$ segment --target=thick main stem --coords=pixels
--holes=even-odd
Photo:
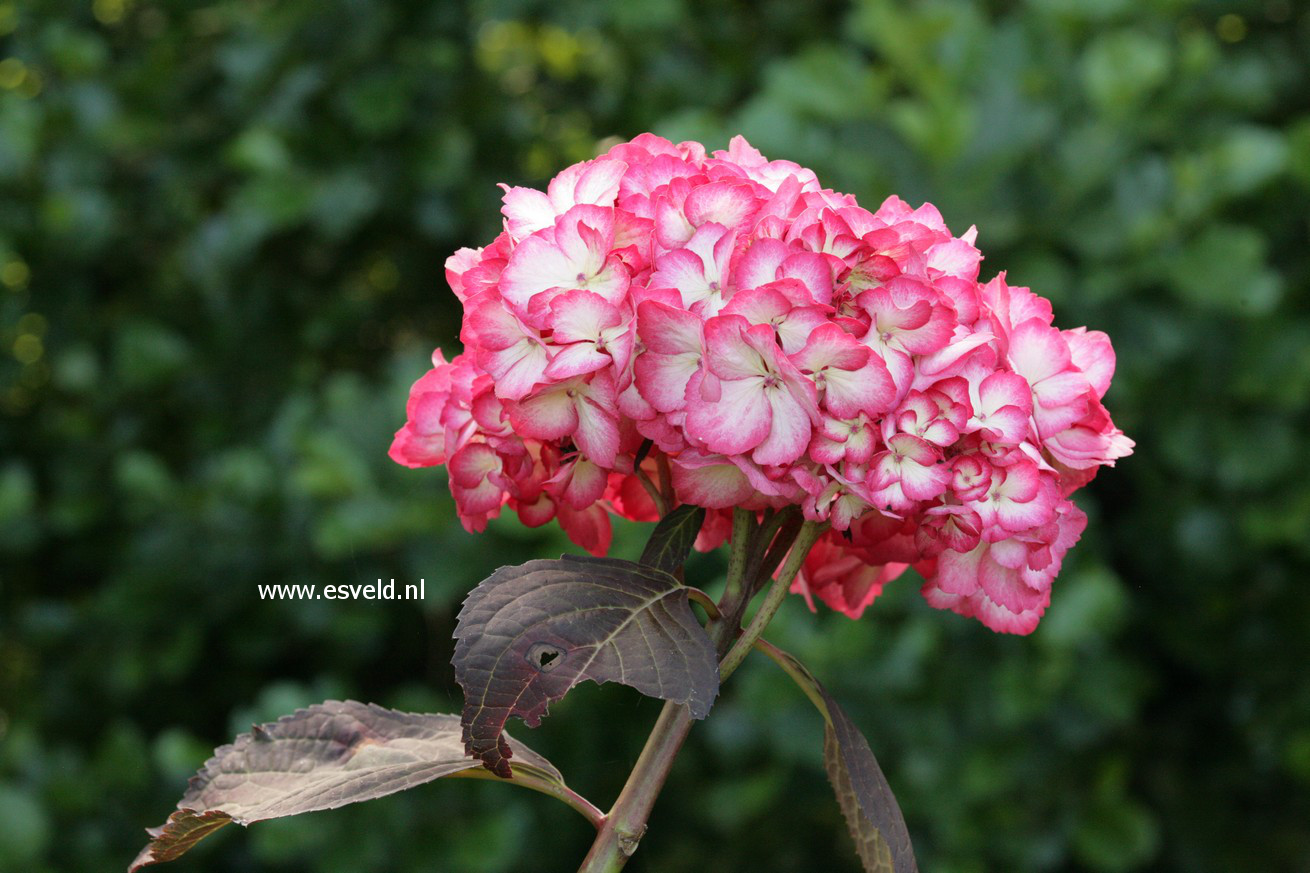
[[[666,702],[626,783],[610,812],[602,820],[599,832],[578,873],[614,873],[621,870],[638,846],[653,806],[693,722],[687,705]],[[719,605],[721,620],[710,622],[708,630],[719,654],[726,652],[720,665],[721,681],[731,674],[772,617],[814,542],[824,528],[807,522],[801,529],[781,573],[743,635],[734,639],[747,602],[757,588],[757,579],[745,578],[748,559],[756,549],[762,557],[779,525],[757,526],[752,516],[737,510],[727,584]]]
[[[690,729],[692,721],[688,707],[683,704],[666,703],[628,780],[602,826],[588,854],[579,869],[579,873],[610,873],[621,870],[635,850],[646,829],[646,822],[678,752]]]

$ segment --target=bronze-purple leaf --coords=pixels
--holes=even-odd
[[[888,782],[862,733],[812,673],[792,655],[760,639],[756,644],[787,672],[813,702],[825,719],[824,757],[825,767],[866,873],[917,873],[917,863],[903,815]]]
[[[718,666],[713,645],[690,609],[686,588],[666,571],[623,560],[566,556],[558,560],[538,560],[498,570],[470,593],[459,614],[454,661],[456,678],[464,691],[463,736],[468,752],[498,775],[507,776],[512,751],[500,735],[509,717],[520,717],[530,726],[537,726],[550,705],[580,681],[619,682],[651,696],[688,705],[694,719],[706,717],[718,690]]]
[[[641,556],[640,563],[674,574],[684,563],[694,544],[704,522],[706,511],[701,507],[684,504],[672,510],[658,522]]]
[[[181,808],[171,814],[169,818],[162,826],[146,829],[152,840],[138,855],[129,869],[129,873],[148,865],[174,860],[189,850],[201,839],[233,821],[231,816],[219,810],[199,811],[187,808]]]
[[[255,728],[218,749],[191,781],[177,809],[161,827],[146,829],[152,840],[138,855],[128,872],[180,857],[201,839],[231,822],[247,825],[257,821],[334,808],[391,794],[446,776],[465,774],[479,765],[464,753],[459,720],[455,715],[406,713],[351,701],[327,701]],[[562,787],[563,777],[547,760],[511,739],[516,769]]]

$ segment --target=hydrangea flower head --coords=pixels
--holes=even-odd
[[[1098,331],[1057,329],[1049,301],[998,276],[981,283],[975,227],[956,238],[931,203],[915,209],[893,196],[871,213],[849,196],[822,187],[814,173],[789,161],[769,161],[738,136],[724,152],[645,134],[558,174],[545,191],[504,187],[504,231],[485,249],[461,249],[446,262],[447,280],[463,306],[462,353],[447,362],[438,349],[431,370],[416,382],[390,457],[410,468],[446,464],[461,523],[475,532],[507,507],[530,527],[556,520],[573,541],[599,556],[609,550],[611,514],[648,522],[658,514],[640,479],[664,477],[679,502],[708,508],[700,546],[722,542],[731,510],[800,507],[807,519],[829,524],[793,587],[807,598],[857,618],[887,583],[912,566],[925,578],[924,598],[1004,632],[1029,633],[1039,622],[1063,558],[1087,523],[1069,495],[1133,448],[1102,406],[1116,364],[1109,338]]]

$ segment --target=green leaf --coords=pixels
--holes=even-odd
[[[658,522],[641,556],[640,563],[670,573],[677,571],[684,563],[702,527],[705,516],[705,508],[684,504],[671,511]]]
[[[667,572],[623,560],[566,556],[558,560],[538,560],[500,569],[471,592],[459,614],[453,663],[466,699],[462,720],[467,751],[499,775],[508,776],[512,750],[500,734],[509,717],[518,717],[535,728],[550,705],[580,681],[621,682],[646,695],[688,705],[694,718],[705,718],[718,691],[718,666],[713,645],[690,609],[687,589]]]
[[[163,825],[147,830],[152,839],[132,863],[129,872],[180,857],[201,839],[232,822],[244,824],[339,807],[392,794],[445,776],[478,775],[486,773],[464,752],[459,718],[453,715],[406,713],[351,701],[328,701],[254,728],[218,750],[195,775],[175,811]],[[514,772],[528,777],[534,788],[559,795],[564,788],[563,777],[549,762],[515,740],[508,740],[515,756]]]
[[[864,869],[870,873],[917,873],[917,864],[904,818],[889,785],[866,740],[855,725],[809,670],[790,654],[761,639],[755,644],[778,664],[797,683],[819,710],[825,720],[824,759],[828,776],[847,822]]]

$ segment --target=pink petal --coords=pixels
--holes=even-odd
[[[575,443],[587,456],[606,468],[610,468],[614,466],[620,442],[618,422],[612,411],[613,406],[603,407],[595,402],[589,400],[578,405],[577,410],[579,423],[574,436]]]
[[[504,310],[498,302],[489,302],[468,315],[466,325],[476,340],[472,345],[478,366],[494,377],[497,396],[506,399],[520,399],[529,393],[542,380],[550,358],[544,346],[534,333],[528,331],[514,315]]]
[[[811,302],[825,305],[831,302],[833,293],[833,272],[828,260],[823,255],[812,252],[797,252],[792,254],[781,264],[778,274],[779,278],[793,278],[803,283],[807,290]]]
[[[648,350],[667,355],[690,353],[700,354],[701,348],[702,320],[692,313],[666,305],[657,301],[647,301],[640,304],[637,309],[639,338]]]
[[[944,346],[936,351],[921,358],[918,367],[919,372],[926,376],[936,376],[949,370],[964,359],[968,354],[994,340],[994,336],[986,331],[969,332],[962,328],[956,332],[956,336]]]
[[[508,495],[500,485],[490,479],[486,479],[473,488],[465,488],[452,480],[451,490],[456,502],[457,512],[463,525],[471,532],[479,532],[484,529],[488,518],[497,514]]]
[[[547,350],[539,343],[525,340],[510,348],[499,351],[479,348],[476,355],[477,363],[495,378],[495,389],[498,397],[508,400],[521,399],[546,380],[545,372],[549,365]]]
[[[856,370],[865,365],[871,357],[870,349],[851,336],[835,324],[827,323],[817,327],[809,334],[805,346],[797,353],[791,356],[792,361],[804,372],[815,373],[830,367],[845,370]]]
[[[1058,331],[1037,319],[1029,319],[1016,326],[1010,333],[1009,358],[1012,368],[1032,385],[1070,370],[1072,365],[1069,345]]]
[[[895,399],[896,391],[891,376],[882,360],[874,354],[867,365],[856,370],[828,369],[825,374],[824,406],[838,416],[844,418],[853,418],[862,411],[872,416],[888,411]]]
[[[911,499],[918,501],[930,500],[939,496],[946,490],[950,476],[949,467],[943,463],[934,463],[923,465],[907,459],[900,466],[900,481],[903,492]]]
[[[601,557],[607,554],[612,540],[612,528],[608,513],[600,505],[594,505],[584,510],[576,510],[563,503],[558,508],[558,522],[570,540],[593,555]]]
[[[747,290],[776,281],[779,268],[791,251],[787,245],[780,240],[771,238],[760,238],[751,243],[742,256],[733,275],[734,281],[739,290]]]
[[[1000,482],[993,486],[993,492],[1010,501],[1026,502],[1032,500],[1038,493],[1042,479],[1042,475],[1035,463],[1020,461],[1008,467],[1000,468],[994,471],[994,476],[1000,477]]]
[[[932,246],[927,253],[927,263],[930,270],[934,271],[934,275],[944,275],[956,277],[973,282],[978,277],[981,254],[974,246],[962,239],[954,239]]]
[[[482,250],[464,247],[458,250],[446,260],[444,267],[447,281],[452,290],[462,303],[467,301],[470,295],[464,286],[463,276],[478,265],[482,258]]]
[[[562,344],[598,339],[604,329],[619,325],[623,319],[617,308],[599,295],[590,291],[574,290],[555,297],[550,303],[552,336],[552,342]]]
[[[1098,331],[1088,331],[1084,328],[1077,328],[1072,330],[1064,331],[1063,335],[1069,346],[1073,365],[1083,372],[1095,392],[1098,399],[1102,398],[1110,386],[1116,365],[1115,354],[1109,338],[1105,333]]]
[[[522,435],[544,440],[556,440],[572,434],[578,428],[578,416],[577,405],[570,393],[578,391],[582,385],[579,379],[551,386],[534,395],[508,405],[510,417],[515,431]]]
[[[700,440],[710,451],[729,455],[745,452],[755,448],[769,435],[772,417],[772,407],[762,388],[760,378],[720,382],[720,395],[715,403],[696,399],[688,405],[686,424],[688,435]]]
[[[934,286],[956,312],[958,322],[965,325],[974,325],[981,314],[981,296],[976,281],[969,281],[949,276],[943,276],[934,280]]]
[[[562,380],[591,373],[614,364],[614,360],[607,354],[598,351],[594,343],[580,342],[559,348],[545,370],[545,377],[554,380]]]
[[[1016,613],[998,604],[988,596],[982,594],[974,613],[983,624],[993,631],[1021,635],[1030,634],[1037,626],[1049,600],[1049,596],[1043,597],[1038,606],[1030,610]]]
[[[709,458],[688,453],[684,453],[672,459],[672,472],[674,487],[679,499],[683,502],[712,509],[729,509],[740,505],[751,498],[754,492],[747,477],[738,467],[719,456]]]
[[[494,350],[500,350],[513,347],[524,339],[537,339],[536,335],[527,329],[514,314],[506,310],[499,301],[489,301],[466,313],[464,324],[464,339],[466,346],[474,346]]]
[[[775,327],[778,341],[785,354],[794,354],[803,347],[814,330],[830,322],[827,313],[819,306],[798,306],[791,309]]]
[[[556,211],[546,193],[530,188],[501,186],[505,189],[501,211],[506,220],[506,229],[513,239],[522,240],[537,231],[554,225]]]
[[[792,308],[793,304],[779,291],[772,287],[764,286],[750,290],[737,292],[720,312],[720,315],[740,315],[753,325],[772,324],[783,319]]]
[[[684,408],[688,382],[699,369],[701,363],[699,353],[693,354],[663,355],[648,351],[635,359],[634,370],[637,388],[643,398],[661,413],[669,413]]]
[[[683,247],[660,256],[656,262],[657,268],[650,278],[650,287],[667,287],[675,289],[681,294],[683,306],[687,307],[703,299],[709,291],[708,283],[705,278],[705,266],[699,255]]]
[[[687,219],[680,204],[665,195],[656,200],[654,224],[657,244],[666,249],[675,249],[686,244],[695,233],[695,228]]]
[[[990,555],[985,554],[979,565],[979,583],[986,595],[995,603],[1010,612],[1018,614],[1038,609],[1043,606],[1049,595],[1044,592],[1035,591],[1023,583],[1019,573],[996,562]]]
[[[1043,440],[1043,445],[1057,461],[1070,468],[1077,469],[1093,468],[1102,464],[1112,466],[1116,460],[1131,454],[1136,443],[1110,424],[1103,430],[1078,423]]]
[[[710,370],[722,379],[733,380],[764,376],[770,373],[767,360],[759,352],[759,341],[751,343],[752,333],[762,327],[767,335],[768,344],[772,344],[772,330],[763,324],[752,328],[743,316],[725,315],[712,318],[705,322],[704,329],[706,352],[705,361]]]
[[[1075,404],[1082,400],[1092,390],[1084,374],[1074,368],[1045,378],[1033,384],[1033,393],[1039,405],[1048,409]]]
[[[521,312],[525,312],[532,298],[543,291],[559,287],[572,288],[578,285],[578,275],[584,273],[585,265],[574,261],[561,250],[550,237],[551,231],[545,230],[526,238],[515,247],[501,276],[500,289],[503,298]]]
[[[492,448],[484,443],[474,443],[466,446],[451,457],[448,465],[451,481],[465,488],[477,488],[491,473],[501,470],[501,460]]]
[[[566,465],[549,482],[557,487],[559,495],[574,509],[584,509],[599,500],[604,494],[608,480],[608,473],[601,467],[586,458],[578,458],[572,463]]]
[[[989,417],[1005,407],[1014,407],[1024,415],[1030,414],[1032,409],[1032,394],[1028,382],[1020,375],[1007,371],[996,371],[985,378],[979,386],[980,412]]]
[[[805,408],[791,392],[780,386],[765,391],[772,410],[770,430],[766,438],[753,452],[752,459],[759,464],[778,465],[789,464],[803,455],[809,442],[811,433],[811,419]]]
[[[628,166],[625,162],[602,157],[590,162],[579,178],[573,195],[575,202],[583,204],[612,205],[618,194],[620,183]]]
[[[601,269],[613,240],[614,209],[586,204],[581,204],[571,208],[556,220],[555,229],[556,242],[559,248],[578,268],[578,272],[591,276]]]
[[[978,575],[980,562],[986,545],[981,545],[970,551],[965,553],[948,550],[942,553],[938,561],[936,573],[931,577],[929,584],[948,594],[966,596],[973,594],[979,587]]]
[[[547,494],[542,493],[534,501],[527,503],[520,501],[516,509],[519,519],[526,527],[533,528],[542,526],[555,518],[556,510],[554,501]]]
[[[934,464],[941,457],[939,451],[927,441],[908,434],[896,434],[887,440],[889,449],[899,457],[919,465],[927,465]]]
[[[698,227],[710,222],[716,223],[728,228],[735,227],[743,222],[755,211],[758,203],[750,186],[724,182],[716,182],[695,187],[686,198],[684,209],[687,218],[693,226]]]

